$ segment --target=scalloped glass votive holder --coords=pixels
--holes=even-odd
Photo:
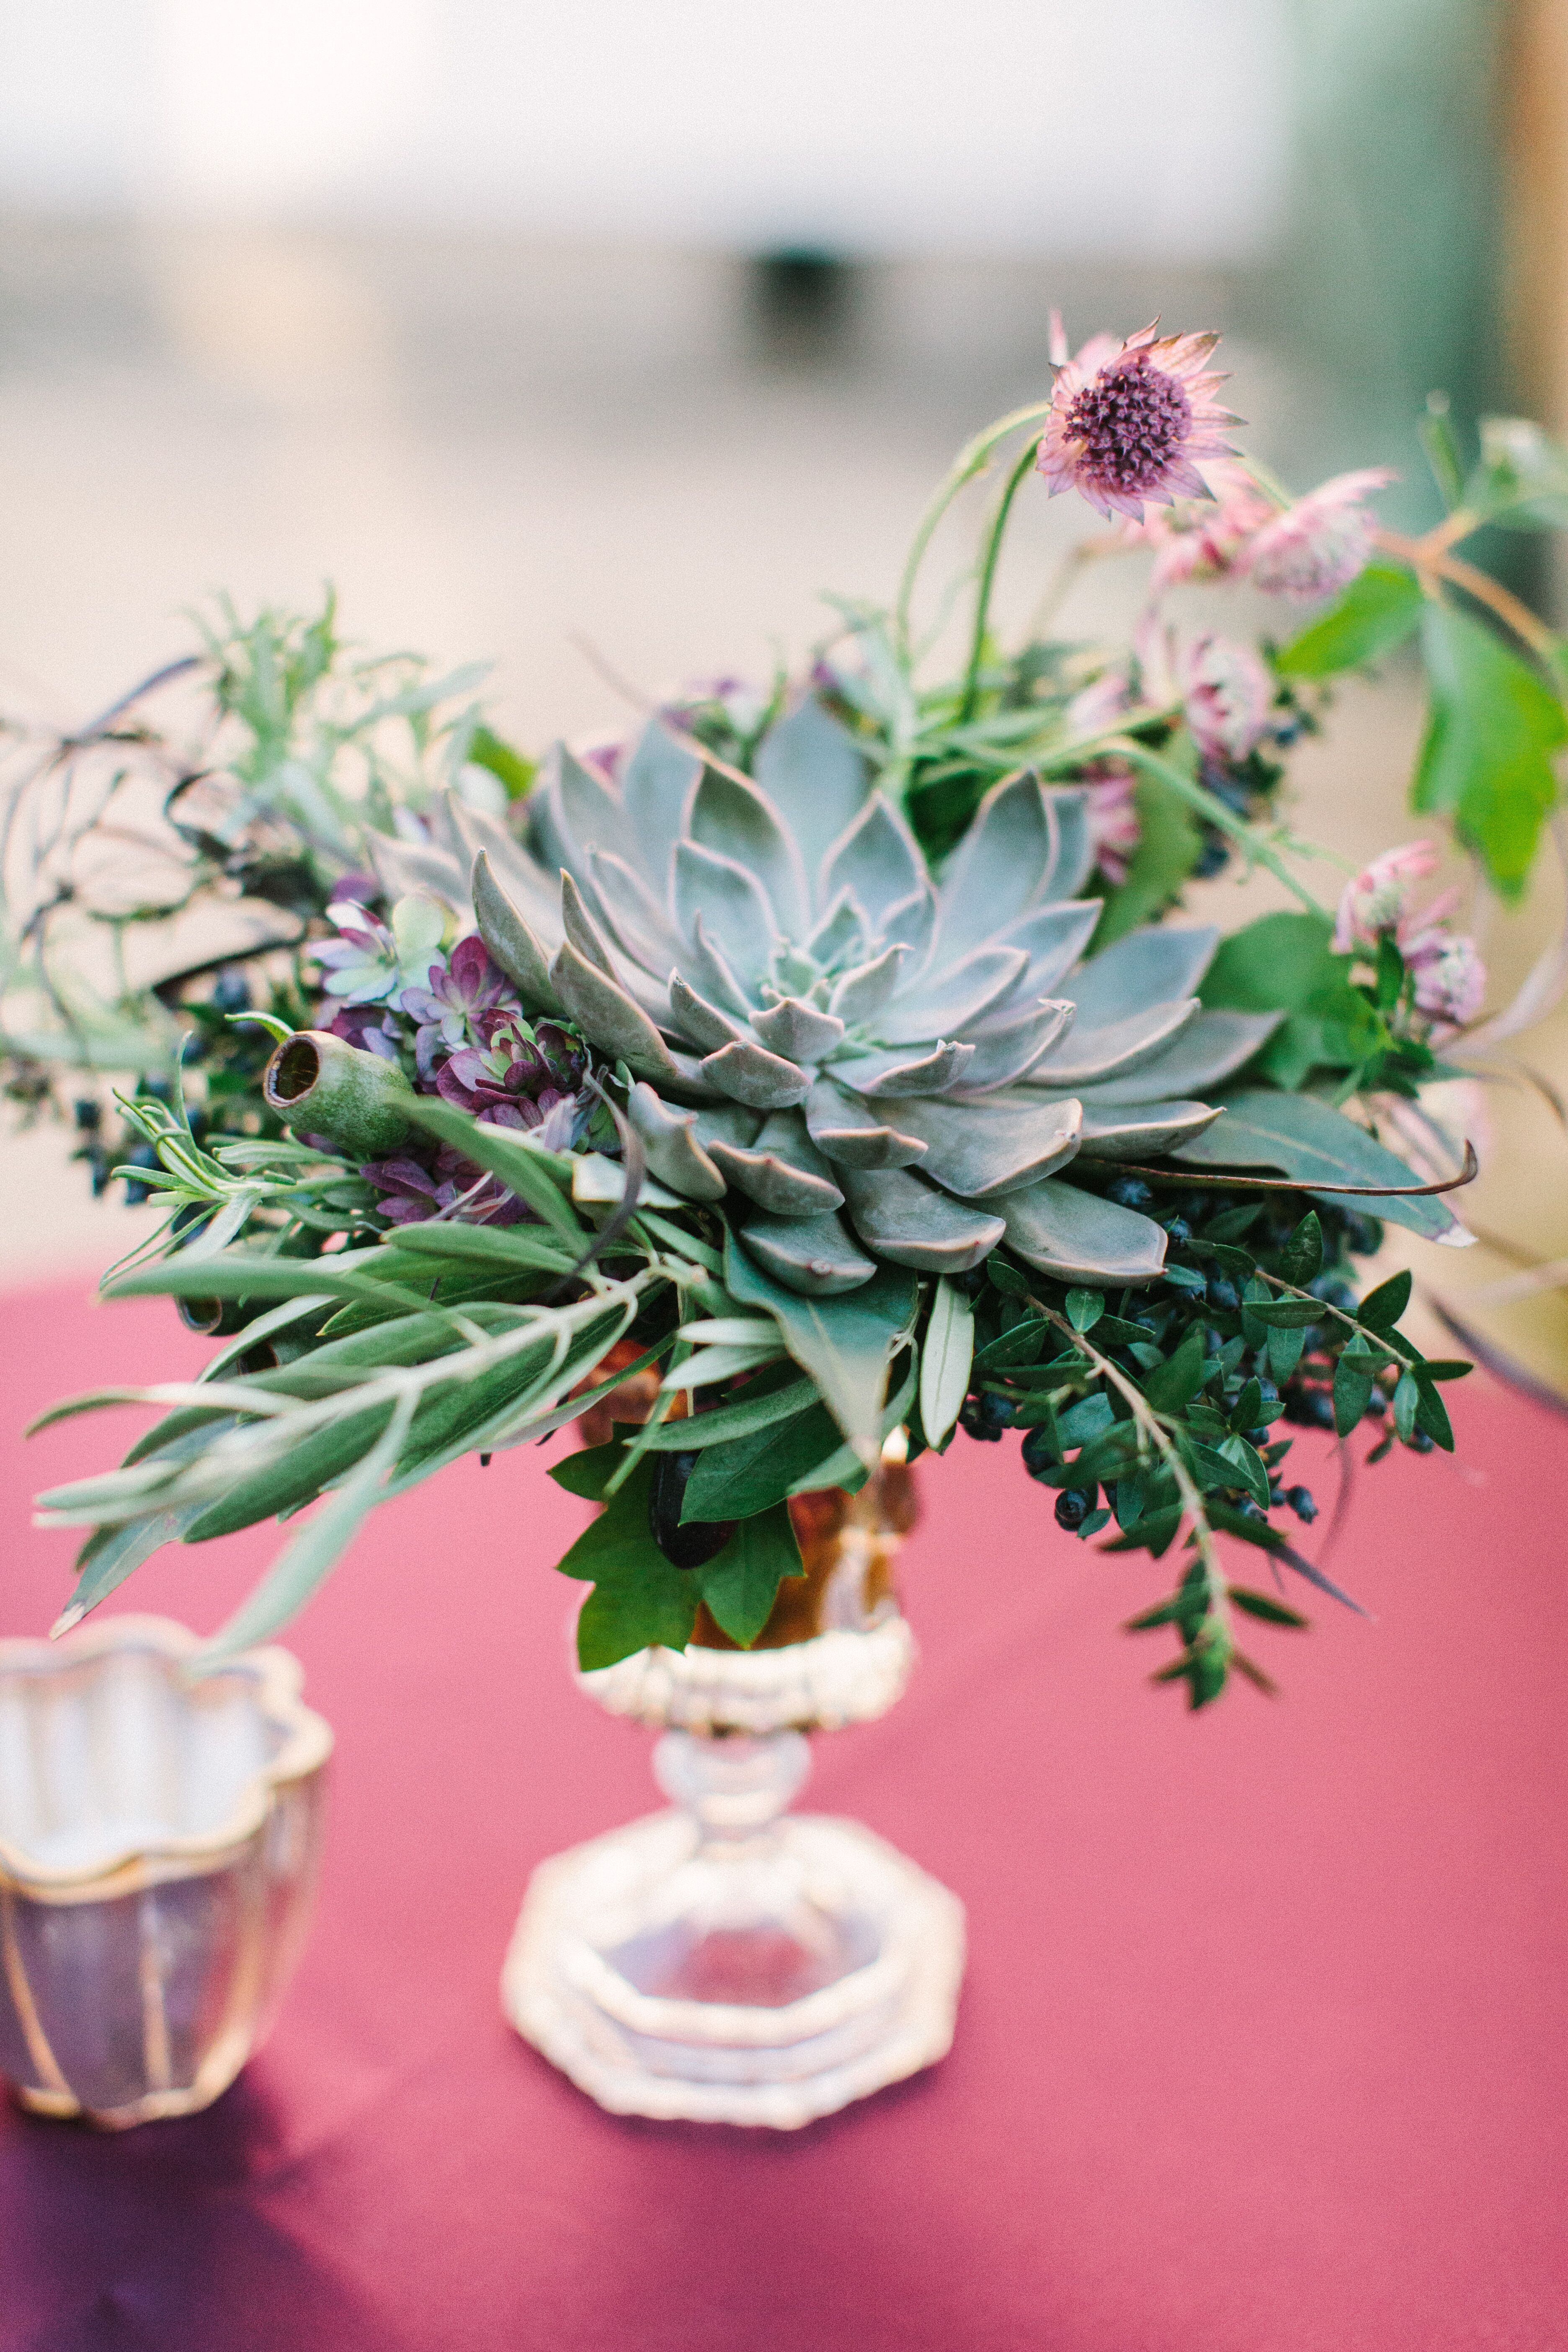
[[[302,1669],[282,1648],[258,1648],[197,1679],[186,1670],[197,1637],[167,1619],[121,1615],[58,1643],[0,1641],[0,2068],[26,2108],[116,2128],[205,2107],[232,2082],[262,2039],[305,1939],[314,1889],[331,1729],[300,1701]]]

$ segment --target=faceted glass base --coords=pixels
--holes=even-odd
[[[958,1899],[868,1830],[849,1821],[780,1814],[810,1767],[806,1741],[795,1731],[715,1739],[674,1730],[658,1742],[654,1766],[662,1787],[684,1807],[629,1824],[543,1864],[534,1873],[502,1974],[502,2006],[519,2032],[601,2105],[615,2112],[793,2129],[935,2062],[950,2047],[963,1956],[963,1916]]]

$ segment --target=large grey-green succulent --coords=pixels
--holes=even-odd
[[[849,1291],[872,1277],[878,1258],[929,1271],[968,1271],[1004,1238],[1025,1260],[1066,1277],[1138,1282],[1160,1271],[1165,1235],[1154,1222],[1063,1177],[1074,1160],[1142,1160],[1197,1133],[1218,1115],[1199,1097],[1255,1051],[1271,1022],[1200,1008],[1194,992],[1216,942],[1211,929],[1159,926],[1133,932],[1084,962],[1100,901],[1079,898],[1093,862],[1083,794],[1021,774],[993,789],[939,880],[846,731],[808,698],[763,740],[752,781],[703,762],[655,721],[637,743],[616,789],[560,748],[529,803],[527,844],[453,801],[450,847],[395,849],[388,882],[462,897],[464,856],[482,937],[531,1007],[571,1015],[603,1055],[634,1074],[628,1108],[656,1177],[693,1202],[730,1198],[742,1246],[774,1279],[807,1295]]]

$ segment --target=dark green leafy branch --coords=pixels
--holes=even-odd
[[[1186,1524],[1190,1559],[1174,1597],[1132,1622],[1139,1628],[1174,1624],[1184,1648],[1163,1679],[1184,1679],[1194,1706],[1218,1696],[1232,1668],[1264,1686],[1268,1678],[1235,1645],[1234,1610],[1277,1625],[1303,1622],[1282,1602],[1227,1582],[1213,1538],[1222,1533],[1255,1547],[1342,1602],[1348,1598],[1295,1549],[1269,1515],[1284,1507],[1310,1522],[1318,1513],[1309,1490],[1281,1485],[1288,1444],[1268,1434],[1280,1420],[1332,1429],[1344,1440],[1368,1417],[1378,1426],[1373,1460],[1398,1441],[1418,1451],[1454,1443],[1437,1387],[1469,1366],[1429,1360],[1396,1328],[1411,1297],[1408,1272],[1391,1277],[1358,1305],[1344,1276],[1346,1252],[1377,1246],[1378,1228],[1352,1212],[1324,1207],[1287,1226],[1288,1196],[1238,1202],[1221,1192],[1180,1198],[1166,1220],[1172,1243],[1163,1280],[1144,1293],[1058,1288],[998,1253],[973,1294],[974,1347],[961,1421],[973,1436],[995,1439],[1006,1427],[1023,1428],[1025,1468],[1057,1494],[1057,1524],[1087,1538],[1115,1521],[1110,1549],[1163,1555]],[[1124,1196],[1136,1180],[1117,1179]]]

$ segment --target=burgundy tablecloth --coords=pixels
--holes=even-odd
[[[5,2111],[0,2121],[0,2345],[5,2352],[1556,2352],[1568,2342],[1568,2025],[1563,2017],[1565,1731],[1563,1424],[1476,1381],[1456,1398],[1460,1454],[1367,1472],[1336,1570],[1378,1613],[1371,1626],[1323,1607],[1310,1635],[1258,1635],[1286,1689],[1274,1704],[1244,1688],[1195,1721],[1142,1678],[1162,1653],[1113,1630],[1159,1583],[1148,1561],[1103,1559],[1066,1538],[1005,1449],[963,1444],[926,1484],[926,1521],[910,1549],[906,1595],[925,1657],[908,1698],[884,1723],[818,1743],[815,1801],[862,1816],[961,1892],[973,1952],[954,2052],[931,2074],[793,2137],[616,2121],[598,2113],[500,2022],[496,1976],[527,1872],[541,1856],[650,1806],[647,1735],[600,1717],[567,1684],[563,1628],[572,1594],[549,1565],[581,1517],[531,1452],[459,1466],[382,1517],[291,1637],[338,1737],[329,1851],[315,1935],[269,2046],[209,2114],[112,2138]],[[5,1462],[0,1632],[42,1630],[67,1589],[68,1538],[27,1531],[30,1490],[106,1458],[118,1433],[103,1421],[18,1441],[25,1411],[90,1381],[180,1372],[200,1356],[159,1306],[96,1309],[59,1290],[0,1302]],[[274,1539],[267,1534],[156,1561],[131,1588],[135,1602],[212,1625]]]

